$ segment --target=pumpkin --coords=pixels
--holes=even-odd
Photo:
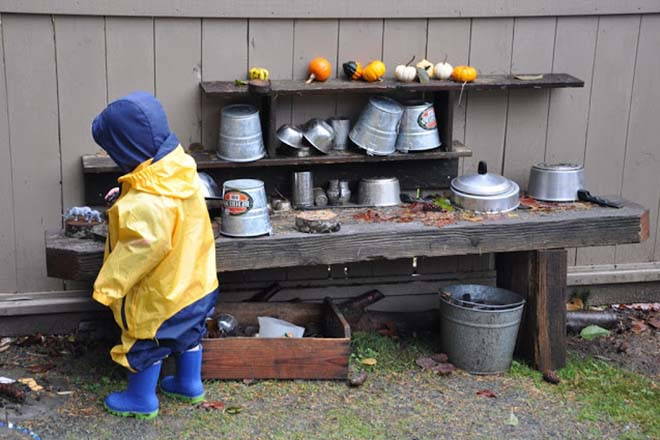
[[[348,79],[354,80],[359,80],[362,76],[362,67],[360,63],[356,61],[348,61],[342,65],[344,72]]]
[[[269,72],[267,69],[259,67],[254,67],[249,69],[248,75],[250,80],[268,80],[269,76]]]
[[[308,84],[315,80],[322,82],[326,81],[330,77],[332,73],[332,67],[330,62],[326,58],[318,57],[311,60],[309,64],[309,73],[310,75],[306,82]]]
[[[362,76],[363,79],[368,82],[372,82],[380,80],[386,71],[386,67],[384,63],[379,60],[375,60],[377,61],[372,61],[363,69]]]
[[[453,70],[452,75],[452,79],[459,82],[471,82],[475,80],[478,76],[477,71],[474,67],[461,65],[462,66],[456,66]]]
[[[434,77],[433,67],[434,68],[433,64],[429,61],[425,59],[423,59],[416,64],[416,67],[419,67],[424,69],[428,75],[429,79]]]
[[[409,62],[401,65],[397,65],[395,69],[395,77],[398,81],[405,82],[411,82],[415,79],[417,75],[417,71],[415,67],[409,65],[415,59],[414,55]]]
[[[438,63],[434,66],[434,74],[435,78],[442,80],[446,80],[450,78],[453,72],[453,68],[452,65],[446,62],[447,58],[446,56],[442,62]]]

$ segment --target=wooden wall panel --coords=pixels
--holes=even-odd
[[[415,56],[414,64],[426,57],[427,33],[428,19],[385,19],[384,24],[383,47],[383,55],[382,59],[387,68],[385,77],[394,78],[394,70],[397,65],[407,63],[414,54]]]
[[[463,162],[463,173],[475,172],[479,161],[484,160],[488,162],[489,169],[498,173],[502,171],[508,96],[505,91],[491,91],[471,94],[467,109],[465,136],[465,142],[473,151],[473,158],[466,158]],[[513,33],[513,19],[504,18],[502,19],[474,19],[472,23],[472,34],[470,42],[470,63],[478,68],[481,73],[509,73],[511,66],[511,56]]]
[[[336,77],[338,63],[338,30],[339,24],[338,20],[326,19],[322,20],[295,20],[294,25],[293,68],[293,79],[304,80],[309,77],[308,70],[309,63],[313,58],[320,57],[326,58],[332,64],[334,71],[331,78]],[[337,98],[333,96],[305,96],[303,97],[294,97],[292,101],[292,123],[301,124],[312,118],[327,118],[335,115]]]
[[[62,224],[61,185],[57,90],[53,23],[48,16],[11,15],[3,16],[3,36],[5,51],[5,70],[8,87],[7,100],[11,138],[11,163],[13,174],[14,219],[16,243],[17,287],[19,291],[34,291],[54,289],[61,290],[63,281],[46,278],[44,232],[49,229],[59,229]]]
[[[142,90],[155,93],[154,61],[154,22],[152,18],[121,17],[106,17],[107,92],[109,102],[137,90]]]
[[[530,168],[535,163],[543,162],[545,149],[549,100],[549,90],[510,90],[509,95],[507,126],[505,143],[506,147],[504,167],[504,175],[516,181],[522,189],[526,189]],[[551,71],[554,47],[556,22],[556,18],[516,18],[514,22],[514,33],[511,68],[512,73],[539,73]]]
[[[7,100],[7,94],[5,78],[4,47],[2,27],[3,15],[0,19],[0,188],[4,188],[0,193],[0,206],[4,207],[0,211],[0,292],[15,292],[17,288],[16,265],[16,247],[14,225],[14,209],[11,152]]]
[[[105,44],[104,18],[98,17],[56,16],[55,21],[55,28],[59,106],[62,182],[62,198],[64,211],[73,206],[78,206],[84,202],[84,188],[80,155],[93,153],[101,150],[93,140],[90,129],[93,118],[104,108],[107,101],[106,90]]]
[[[247,73],[249,68],[248,63],[247,29],[248,25],[247,19],[202,19],[202,77],[203,81],[222,80],[230,80],[247,78]],[[218,142],[218,136],[220,112],[221,107],[227,103],[222,100],[209,98],[202,94],[202,143],[207,150],[215,150]]]
[[[170,128],[178,137],[185,149],[192,143],[197,143],[201,141],[201,92],[199,86],[201,79],[201,19],[186,19],[164,18],[155,20],[154,29],[155,63],[155,87],[156,95],[163,105],[167,113]]]
[[[616,246],[616,263],[647,261],[654,261],[654,248],[657,238],[657,228],[652,226],[660,223],[658,219],[658,201],[660,197],[660,124],[657,119],[660,114],[660,15],[642,16],[635,70],[627,135],[626,152],[621,191],[622,196],[636,201],[649,209],[652,223],[651,235],[646,242],[635,245]]]
[[[271,20],[263,19],[250,19],[248,26],[248,66],[253,67],[267,67],[272,79],[293,79],[293,60],[294,20],[284,19]],[[292,101],[290,97],[278,98],[276,115],[277,119],[276,128],[285,123],[291,123],[291,117]]]
[[[599,23],[593,78],[585,155],[585,173],[590,191],[595,194],[619,194],[621,187],[629,112],[640,20],[640,16],[601,17]],[[577,256],[577,264],[605,264],[614,262],[614,246],[592,249],[579,249]]]
[[[364,67],[372,60],[383,58],[383,20],[360,20],[344,19],[339,22],[337,75],[342,76],[341,64],[350,60],[359,61]],[[336,111],[338,115],[348,117],[355,121],[367,101],[365,96],[347,96],[338,97]]]

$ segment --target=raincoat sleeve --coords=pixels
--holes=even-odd
[[[94,285],[94,299],[107,306],[124,297],[141,279],[158,265],[172,248],[172,235],[176,218],[173,214],[165,209],[142,203],[133,205],[130,210],[119,213],[118,224],[118,234],[115,245],[110,249],[97,278]]]

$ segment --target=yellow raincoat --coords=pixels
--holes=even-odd
[[[94,285],[93,299],[111,308],[116,322],[122,328],[122,344],[114,347],[111,352],[113,360],[128,368],[133,368],[127,357],[137,340],[154,340],[158,347],[157,333],[165,321],[215,290],[218,286],[215,256],[215,244],[206,204],[201,192],[194,159],[185,153],[181,145],[153,164],[151,158],[118,179],[122,185],[121,196],[108,212],[109,226],[103,265]]]

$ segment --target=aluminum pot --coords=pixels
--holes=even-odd
[[[232,237],[250,237],[268,234],[272,232],[268,209],[264,182],[254,179],[239,179],[223,182],[223,204],[221,230],[221,234]]]
[[[585,183],[584,170],[583,166],[572,164],[550,164],[540,163],[531,167],[528,188],[528,195],[535,199],[544,201],[565,202],[578,200],[578,190],[585,188]]]
[[[394,177],[377,177],[375,178],[364,178],[360,180],[358,194],[358,204],[368,206],[395,206],[400,204],[400,187],[398,179]]]
[[[333,142],[335,134],[334,130],[330,124],[323,120],[314,118],[306,123],[303,132],[304,138],[316,149],[324,154],[328,154],[332,150]]]
[[[479,162],[478,173],[462,176],[452,179],[450,186],[452,193],[452,202],[456,205],[466,210],[473,211],[477,213],[493,213],[508,212],[516,209],[519,205],[519,186],[514,182],[500,175],[488,173],[486,162]]]
[[[227,106],[222,109],[221,114],[219,137],[219,143],[217,152],[217,156],[221,159],[233,162],[248,162],[257,160],[266,156],[266,151],[264,146],[259,113],[255,106],[247,104],[236,104]]]
[[[409,101],[405,106],[396,143],[396,149],[405,153],[409,151],[423,151],[436,148],[441,145],[434,108],[431,103],[422,101]]]
[[[371,155],[388,155],[394,152],[401,119],[403,112],[403,107],[396,101],[390,98],[384,97],[372,97],[356,123],[349,133],[349,137],[351,141]]]
[[[279,140],[284,144],[292,148],[299,149],[304,147],[303,138],[303,131],[298,127],[287,124],[283,124],[277,131],[276,134]]]

